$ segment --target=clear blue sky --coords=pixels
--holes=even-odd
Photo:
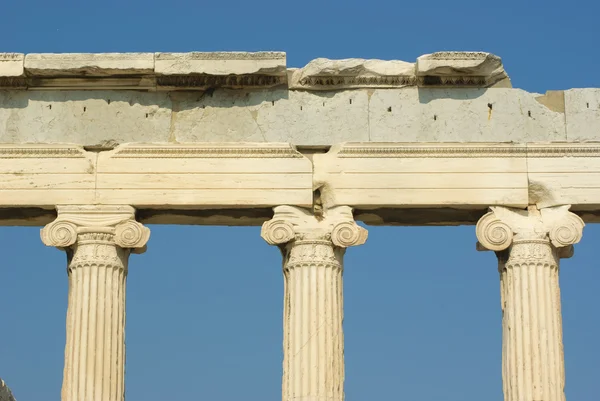
[[[30,52],[78,52],[264,50],[286,50],[289,66],[302,66],[315,57],[341,58],[350,57],[414,60],[418,55],[439,50],[482,50],[501,55],[515,87],[537,92],[575,87],[600,87],[598,42],[600,5],[593,1],[439,1],[305,1],[301,2],[249,1],[95,1],[31,1],[2,3],[0,51]],[[279,252],[262,241],[258,227],[153,226],[147,254],[131,256],[127,292],[127,401],[264,401],[280,399],[283,285]],[[501,401],[501,319],[498,276],[494,254],[475,252],[474,226],[433,228],[371,227],[368,244],[347,251],[345,270],[346,401],[397,400],[432,401]],[[13,389],[19,401],[60,400],[67,292],[66,259],[62,252],[42,246],[38,228],[0,228],[2,329],[0,333],[0,375]],[[600,372],[600,270],[599,261],[600,228],[588,224],[574,258],[563,261],[561,279],[568,400],[597,401]]]

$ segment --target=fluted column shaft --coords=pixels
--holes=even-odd
[[[559,257],[569,257],[572,253],[572,245],[580,240],[584,224],[579,217],[571,213],[564,207],[538,210],[532,207],[527,212],[496,207],[479,221],[477,231],[479,242],[483,247],[497,252],[499,263],[503,331],[502,366],[504,401],[564,401],[565,374],[562,335],[562,324],[559,282]]]
[[[125,293],[128,259],[131,250],[142,249],[149,236],[149,230],[133,220],[133,209],[129,207],[104,208],[84,207],[59,208],[59,219],[42,229],[42,240],[48,245],[56,246],[67,251],[69,287],[65,355],[62,395],[62,401],[124,401],[125,347]]]
[[[264,225],[262,235],[271,244],[280,244],[284,258],[283,266],[284,280],[284,353],[282,387],[282,400],[287,401],[344,401],[344,344],[342,324],[343,320],[343,299],[342,278],[345,247],[364,243],[367,232],[353,222],[350,207],[331,211],[325,219],[319,220],[300,208],[282,207],[275,208],[275,217]]]
[[[505,399],[510,401],[533,400],[563,401],[565,383],[559,284],[558,280],[559,262],[556,250],[551,246],[550,241],[536,240],[514,242],[509,251],[510,255],[501,272],[501,286],[503,293],[503,330],[504,346],[502,355]]]
[[[284,266],[285,291],[284,296],[284,365],[283,390],[284,400],[298,400],[311,395],[316,395],[315,400],[343,400],[344,366],[344,346],[342,325],[343,319],[342,269],[341,256],[342,250],[334,250],[331,241],[312,240],[294,241],[289,246],[289,259]]]

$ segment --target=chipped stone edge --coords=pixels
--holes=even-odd
[[[305,77],[302,81],[295,78],[301,74],[302,69],[286,69],[286,52],[263,52],[125,53],[66,53],[62,54],[42,53],[27,54],[15,53],[0,53],[0,89],[61,90],[142,90],[146,91],[201,90],[218,87],[236,89],[268,88],[287,84],[289,90],[308,90],[312,91],[372,88],[400,88],[409,86],[426,87],[513,87],[501,64],[502,73],[487,77],[464,74],[444,74],[433,76],[419,76],[416,62],[414,74],[370,76],[355,75],[337,76],[329,75]],[[466,52],[450,52],[469,55],[486,54],[502,60],[490,53]]]

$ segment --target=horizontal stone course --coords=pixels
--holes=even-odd
[[[289,89],[321,91],[360,88],[397,88],[408,86],[475,87],[510,86],[510,81],[503,68],[501,59],[493,54],[480,52],[444,52],[421,56],[416,63],[396,60],[361,59],[357,58],[337,60],[321,58],[312,61],[302,68],[287,69],[285,52],[264,51],[260,52],[118,53],[71,53],[57,54],[51,53],[35,54],[0,53],[0,88],[25,89],[69,89],[86,90],[102,88],[150,90],[204,90],[209,88],[226,87],[238,89],[268,87],[288,84]]]

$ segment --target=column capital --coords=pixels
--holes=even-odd
[[[479,220],[476,227],[476,233],[478,240],[478,250],[502,251],[510,247],[513,243],[537,241],[550,243],[558,249],[565,248],[561,253],[562,257],[569,256],[572,246],[580,241],[585,224],[581,218],[568,210],[571,205],[565,205],[540,209],[532,205],[526,210],[497,206],[490,207],[490,211]]]
[[[135,220],[135,208],[125,205],[106,206],[86,205],[70,205],[68,206],[57,206],[58,216],[55,220],[41,229],[41,240],[47,246],[52,246],[63,249],[71,246],[82,240],[81,234],[94,234],[99,235],[98,241],[109,239],[121,248],[128,249],[135,253],[142,253],[150,235],[150,230]],[[89,235],[85,239],[90,240]]]
[[[340,206],[326,210],[324,215],[317,217],[308,210],[292,206],[276,206],[274,210],[274,217],[263,224],[261,231],[262,238],[271,245],[281,245],[291,241],[312,240],[331,241],[335,246],[343,248],[365,244],[368,234],[367,230],[357,225],[352,214],[352,209],[348,206]]]

